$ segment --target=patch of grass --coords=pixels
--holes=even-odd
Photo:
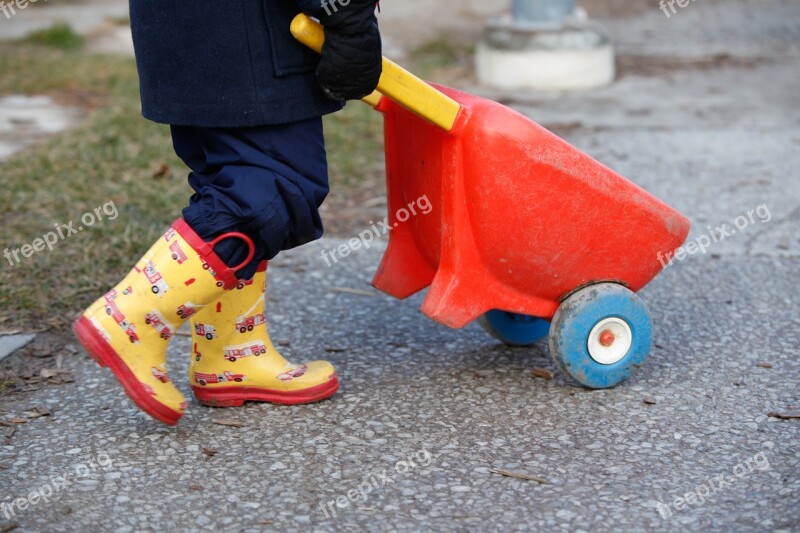
[[[13,72],[14,76],[0,76],[0,94],[46,94],[68,103],[83,103],[95,97],[105,100],[113,96],[126,102],[137,103],[138,82],[134,59],[93,55],[86,55],[78,51],[67,51],[38,46],[1,43],[0,48],[0,72]]]
[[[76,314],[121,278],[171,221],[178,217],[192,192],[186,182],[187,169],[173,153],[168,127],[147,122],[140,115],[137,74],[134,59],[114,56],[86,55],[76,51],[14,43],[0,45],[0,72],[15,72],[14,76],[0,76],[0,93],[48,94],[63,102],[95,106],[81,125],[0,163],[0,174],[4,190],[0,202],[3,221],[0,250],[16,249],[53,230],[55,223],[81,225],[80,216],[113,201],[120,214],[115,220],[105,220],[57,244],[53,252],[43,251],[14,267],[0,254],[0,324],[4,329],[17,328],[29,330],[49,326],[61,329],[67,327]],[[341,197],[382,171],[376,165],[382,152],[381,116],[362,104],[353,103],[343,112],[325,119],[332,185]]]
[[[2,248],[18,248],[54,229],[54,223],[81,225],[80,216],[113,200],[120,213],[116,220],[103,222],[58,244],[53,252],[42,252],[13,267],[4,258],[0,272],[0,312],[14,326],[30,329],[47,325],[66,326],[74,313],[104,290],[144,251],[168,222],[178,214],[177,206],[185,202],[189,188],[177,171],[162,179],[153,179],[155,167],[165,163],[178,170],[180,164],[171,153],[168,128],[141,120],[138,110],[136,69],[132,60],[98,56],[87,58],[72,52],[41,53],[41,49],[14,49],[0,46],[0,70],[9,62],[24,63],[24,75],[13,82],[5,78],[0,85],[1,92],[75,94],[90,93],[104,96],[107,106],[94,112],[78,127],[17,155],[0,166],[5,188],[0,200],[0,212],[4,213]]]
[[[74,32],[67,23],[59,22],[45,29],[34,31],[18,42],[66,50],[72,50],[81,48],[84,43],[84,37]]]
[[[457,43],[445,38],[439,38],[427,42],[415,48],[411,53],[412,70],[417,75],[426,79],[431,78],[436,71],[464,63],[471,60],[475,52],[474,45]]]
[[[383,116],[368,106],[358,102],[350,102],[343,111],[325,118],[326,145],[328,150],[331,184],[332,188],[344,188],[356,185],[377,171],[382,173],[382,167],[376,168],[376,162],[380,164],[383,151]]]
[[[109,22],[116,26],[121,26],[125,27],[130,26],[130,16],[121,16],[119,17],[112,17],[106,18]]]
[[[16,380],[12,377],[8,377],[0,376],[0,398],[4,395],[6,391],[12,388]]]

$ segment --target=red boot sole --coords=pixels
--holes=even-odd
[[[327,399],[334,395],[339,389],[339,378],[334,374],[329,381],[312,388],[290,392],[246,387],[235,387],[212,389],[193,386],[194,395],[201,404],[212,407],[240,407],[246,402],[264,402],[283,405],[296,405],[314,403]]]
[[[114,349],[100,334],[90,321],[83,316],[73,324],[73,330],[77,339],[99,366],[110,369],[123,387],[129,398],[143,411],[153,418],[170,426],[175,426],[183,414],[173,410],[157,401],[152,397]]]

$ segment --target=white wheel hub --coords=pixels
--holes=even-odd
[[[589,355],[598,363],[604,365],[611,365],[619,362],[628,354],[633,342],[632,330],[628,324],[622,319],[614,317],[602,320],[593,328],[589,336],[587,344]]]

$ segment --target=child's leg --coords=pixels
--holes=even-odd
[[[275,348],[269,337],[265,315],[266,261],[282,251],[321,238],[322,226],[318,210],[328,193],[327,166],[321,119],[287,125],[239,129],[172,127],[175,150],[191,169],[190,184],[196,193],[184,214],[189,225],[207,239],[232,230],[248,234],[255,242],[257,253],[253,264],[240,274],[242,281],[238,290],[233,290],[192,318],[193,351],[189,378],[195,395],[201,403],[220,407],[241,405],[248,400],[288,404],[306,403],[327,399],[338,390],[339,384],[334,367],[324,360],[298,364],[286,360]],[[216,250],[227,261],[238,263],[247,249],[231,240],[221,244]],[[259,261],[262,267],[256,272]]]
[[[256,244],[256,257],[250,267],[240,273],[242,278],[252,277],[261,261],[274,258],[279,252],[296,247],[320,238],[323,232],[319,208],[329,192],[326,156],[321,118],[284,125],[233,129],[172,126],[172,132],[175,151],[191,169],[190,184],[195,192],[189,207],[184,210],[184,219],[202,237],[209,240],[229,231],[239,231],[252,237]],[[247,255],[246,247],[233,241],[222,244],[217,251],[226,262],[233,265]]]
[[[234,306],[220,303],[227,290],[243,283],[235,278],[251,280],[262,261],[276,256],[281,251],[321,237],[322,229],[318,209],[328,192],[327,171],[321,119],[286,126],[229,130],[173,127],[176,151],[193,170],[190,182],[196,193],[186,211],[186,220],[179,220],[147,253],[124,280],[86,310],[74,327],[79,340],[101,365],[110,367],[134,402],[148,414],[168,424],[176,424],[188,405],[178,389],[172,384],[166,370],[167,342],[181,324],[207,307],[215,311]],[[339,386],[333,368],[323,361],[297,368],[270,352],[266,358],[268,337],[262,316],[253,305],[254,316],[234,318],[225,327],[232,330],[240,318],[248,320],[245,331],[260,338],[241,346],[224,346],[220,359],[228,348],[239,357],[254,356],[268,363],[251,376],[270,387],[260,391],[266,400],[287,403],[318,400],[333,394]],[[236,382],[244,377],[224,369],[214,376],[218,382]],[[280,383],[295,382],[277,389],[271,385],[275,372],[283,372],[276,378]],[[249,264],[242,271],[240,263]]]

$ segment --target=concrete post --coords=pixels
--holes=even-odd
[[[575,9],[575,0],[513,0],[512,5],[512,17],[515,23],[522,25],[530,25],[562,27],[566,18],[574,13]]]
[[[613,81],[615,74],[613,45],[604,36],[590,26],[584,12],[575,6],[575,0],[512,0],[512,9],[509,15],[491,20],[477,49],[476,64],[478,77],[482,83],[499,89],[516,90],[561,90],[590,89],[608,85]]]

